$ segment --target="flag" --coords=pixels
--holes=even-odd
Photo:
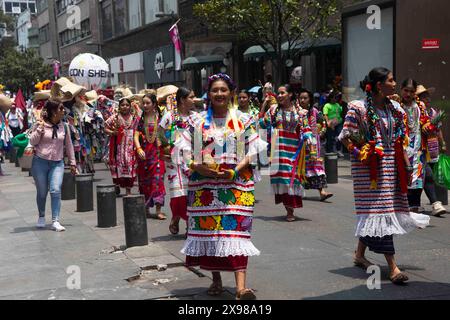
[[[169,30],[169,32],[170,36],[175,48],[175,70],[177,71],[181,70],[181,59],[182,43],[179,34],[178,26],[176,22]]]
[[[27,110],[26,109],[26,104],[25,99],[23,95],[22,91],[19,87],[19,90],[16,95],[15,100],[15,104],[17,109],[18,108],[24,112],[24,114]]]

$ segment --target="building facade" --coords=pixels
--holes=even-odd
[[[18,16],[16,24],[16,32],[17,46],[17,50],[22,51],[32,48],[33,49],[39,49],[38,34],[37,20],[36,15],[27,9]]]

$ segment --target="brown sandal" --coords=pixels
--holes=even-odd
[[[223,287],[221,282],[217,283],[213,282],[209,289],[208,288],[207,294],[210,296],[220,296],[224,291]]]
[[[236,300],[256,300],[256,296],[253,290],[251,289],[244,289],[238,292],[237,292],[236,296]]]
[[[179,232],[179,220],[178,222],[174,222],[174,220],[172,220],[169,227],[169,231],[170,231],[172,235],[177,235]]]
[[[367,260],[368,259],[362,258],[358,258],[354,257],[354,265],[363,269],[366,270],[371,266],[374,265],[374,264]]]
[[[395,275],[395,276],[390,278],[391,282],[394,284],[398,285],[402,285],[409,280],[408,276],[402,272],[398,273],[400,274]]]

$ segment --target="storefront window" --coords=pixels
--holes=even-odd
[[[178,9],[177,0],[165,0],[164,3],[164,12],[166,13],[170,13],[172,12],[177,13],[178,11]]]

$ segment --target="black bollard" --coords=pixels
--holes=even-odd
[[[325,168],[327,179],[327,183],[330,184],[337,184],[338,182],[338,155],[335,153],[326,153],[325,156]]]
[[[436,194],[438,201],[441,201],[443,205],[448,205],[448,189],[444,186],[440,186],[442,185],[435,184],[435,188]]]
[[[140,195],[141,196],[127,196],[123,198],[123,204],[124,220],[125,228],[126,244],[127,248],[138,246],[144,246],[148,245],[147,221],[146,217],[145,206],[145,201],[144,196]]]
[[[80,174],[75,177],[76,185],[77,210],[77,212],[88,212],[94,210],[93,199],[93,174]]]
[[[6,152],[5,155],[5,160],[9,160],[10,158],[10,152]]]
[[[62,186],[61,195],[61,199],[64,200],[72,200],[76,199],[75,177],[71,172],[70,167],[65,167]]]
[[[9,154],[9,159],[10,163],[15,163],[16,161],[17,156],[17,152],[15,148],[11,148]]]
[[[20,168],[19,158],[17,157],[17,153],[16,155],[15,162],[15,166],[16,168]]]
[[[117,226],[116,200],[115,185],[97,185],[97,206],[98,228],[109,228]]]

